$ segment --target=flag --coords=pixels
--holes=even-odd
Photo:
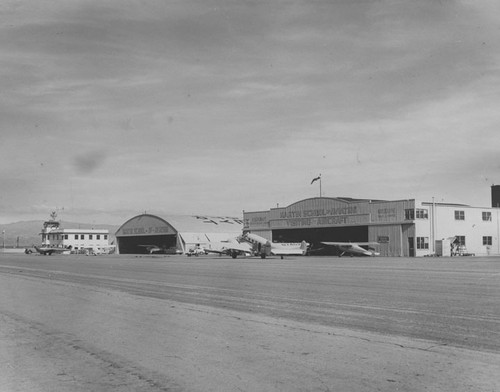
[[[321,176],[319,176],[315,178],[311,181],[311,185],[312,184],[316,181],[321,179]]]

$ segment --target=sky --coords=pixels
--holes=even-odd
[[[370,0],[237,1],[203,0],[5,0],[0,5],[0,223],[47,218],[55,209],[62,220],[86,223],[120,224],[141,213],[242,216],[242,211],[260,211],[319,196],[319,181],[310,181],[321,174],[321,196],[393,200],[414,199],[490,207],[490,185],[500,183],[500,3],[496,0],[422,0],[418,1]]]

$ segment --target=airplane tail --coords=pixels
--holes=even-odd
[[[305,242],[307,241],[302,241],[301,244],[300,249],[302,250],[302,254],[304,255],[306,254],[309,247],[309,243]]]

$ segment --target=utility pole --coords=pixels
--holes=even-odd
[[[431,231],[432,237],[431,239],[432,243],[431,245],[432,253],[435,253],[435,229],[436,231],[435,222],[436,222],[435,217],[435,210],[436,212],[435,203],[435,199],[436,198],[432,197],[432,208]]]

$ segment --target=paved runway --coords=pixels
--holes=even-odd
[[[351,390],[355,391],[388,390],[492,391],[500,388],[500,261],[496,258],[361,258],[293,257],[284,260],[251,258],[234,260],[222,257],[148,256],[49,256],[0,254],[0,313],[3,325],[17,331],[3,336],[4,345],[23,348],[28,357],[30,344],[53,348],[39,351],[40,361],[30,363],[18,352],[16,363],[35,368],[54,366],[53,372],[72,376],[71,390],[138,390],[256,390]],[[33,391],[66,391],[60,377],[48,377],[45,390],[32,379],[21,390],[26,391],[31,381]],[[14,369],[0,380],[14,391],[19,369]],[[72,369],[57,370],[58,365],[74,363]],[[103,368],[113,367],[113,379]]]

